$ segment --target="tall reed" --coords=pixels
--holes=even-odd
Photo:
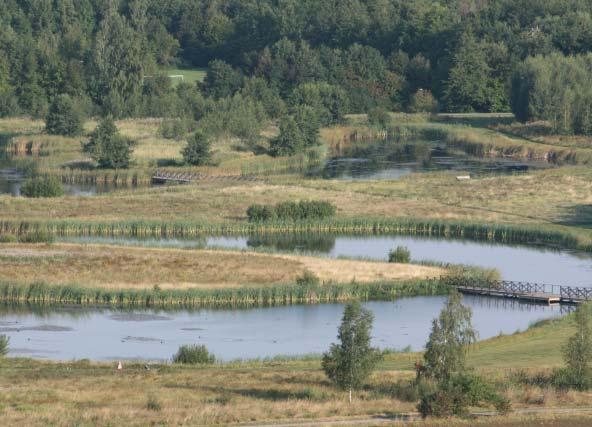
[[[39,222],[0,220],[0,234],[20,234],[38,231],[42,231],[60,236],[135,237],[179,238],[198,237],[206,235],[233,235],[263,233],[267,234],[280,233],[316,233],[391,234],[451,238],[512,244],[543,245],[586,251],[592,251],[592,234],[577,233],[567,228],[520,225],[483,224],[459,221],[427,220],[403,218],[352,218],[342,219],[295,221],[281,221],[221,223],[129,221],[123,222],[44,221]]]
[[[437,295],[446,294],[450,288],[445,279],[431,279],[402,282],[385,282],[369,284],[360,284],[356,283],[342,284],[331,283],[302,286],[297,284],[291,285],[213,289],[164,290],[157,288],[141,290],[116,290],[93,288],[76,285],[57,286],[41,282],[26,284],[5,281],[0,283],[0,302],[19,305],[26,304],[57,305],[131,306],[140,307],[232,307],[277,306],[283,305],[327,303],[354,300],[391,300],[404,296]]]

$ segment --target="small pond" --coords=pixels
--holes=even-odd
[[[218,358],[225,360],[263,358],[285,355],[299,355],[323,352],[334,342],[343,311],[342,304],[322,304],[324,305],[279,307],[236,310],[205,309],[192,311],[123,311],[103,309],[60,308],[35,311],[29,308],[0,307],[0,332],[10,337],[10,355],[56,360],[87,359],[98,360],[168,360],[182,344],[205,344]],[[371,302],[363,304],[374,313],[373,344],[381,348],[421,350],[427,339],[433,318],[437,317],[446,298],[437,296],[405,298],[392,302]],[[533,322],[562,315],[562,308],[527,304],[514,301],[467,296],[464,302],[473,309],[473,322],[481,340],[526,329]]]
[[[394,180],[413,173],[440,171],[449,171],[459,175],[470,175],[474,177],[479,177],[500,174],[510,174],[523,173],[533,170],[552,167],[549,163],[537,161],[525,161],[493,157],[481,158],[470,156],[461,151],[449,149],[444,143],[423,141],[421,142],[380,142],[357,144],[338,150],[334,150],[321,168],[316,168],[309,171],[309,175],[332,179],[355,180]]]

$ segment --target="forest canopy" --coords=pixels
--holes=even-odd
[[[361,113],[377,109],[418,111],[422,106],[457,112],[503,112],[529,104],[527,89],[517,83],[517,74],[540,72],[548,55],[556,71],[561,58],[588,54],[592,48],[592,2],[581,0],[168,0],[0,0],[0,116],[26,114],[44,118],[54,97],[68,94],[77,110],[89,115],[110,115],[115,118],[145,116],[201,118],[210,115],[210,126],[216,127],[215,108],[241,108],[249,117],[293,115],[301,103],[316,109],[321,123],[333,123],[345,113]],[[164,70],[169,67],[209,67],[204,83],[174,87]],[[590,131],[587,123],[573,125],[557,124],[557,128],[565,132]],[[539,117],[538,113],[523,114],[519,111],[518,117]],[[253,130],[242,127],[239,132],[251,134]],[[573,78],[575,86],[587,79]]]

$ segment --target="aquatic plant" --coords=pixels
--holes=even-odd
[[[390,251],[388,259],[390,263],[409,263],[411,260],[411,253],[407,247],[403,246],[399,246],[395,249]]]

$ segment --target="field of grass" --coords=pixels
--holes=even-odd
[[[183,76],[183,78],[175,78],[171,77],[171,80],[175,85],[181,82],[189,83],[202,82],[206,76],[207,70],[206,68],[195,68],[191,69],[187,68],[166,68],[162,70],[166,75],[171,76]]]
[[[114,363],[91,363],[83,361],[58,363],[16,359],[0,359],[0,394],[3,422],[13,424],[66,426],[75,425],[176,425],[250,423],[277,423],[281,420],[296,422],[316,419],[329,420],[413,412],[416,402],[406,400],[396,393],[393,384],[413,377],[413,364],[420,354],[394,354],[388,356],[363,391],[357,393],[352,404],[347,403],[347,396],[330,385],[320,369],[319,359],[253,361],[203,367],[183,367],[167,365],[151,365],[149,370],[142,363],[124,362],[124,370],[118,373]],[[539,370],[559,364],[559,346],[573,330],[570,318],[553,322],[520,334],[492,339],[479,344],[470,355],[470,363],[490,373],[489,378],[505,385],[505,394],[512,398],[514,408],[560,408],[586,406],[590,404],[591,393],[563,392],[516,384],[511,380],[514,369]],[[585,416],[519,415],[480,421],[447,420],[445,425],[491,425],[499,426],[526,425],[542,417],[539,425],[584,425]],[[419,425],[443,425],[441,421],[433,420]]]
[[[26,283],[44,282],[50,285],[69,285],[74,283],[92,288],[113,289],[151,289],[155,286],[165,289],[179,289],[194,288],[213,289],[223,287],[259,286],[285,284],[294,284],[297,278],[308,271],[316,275],[322,281],[329,282],[348,283],[354,280],[360,283],[368,283],[382,281],[404,281],[439,277],[447,273],[442,268],[419,265],[382,263],[366,261],[332,259],[293,255],[279,255],[248,252],[147,248],[68,244],[39,245],[0,244],[0,277],[7,278],[14,282]]]

